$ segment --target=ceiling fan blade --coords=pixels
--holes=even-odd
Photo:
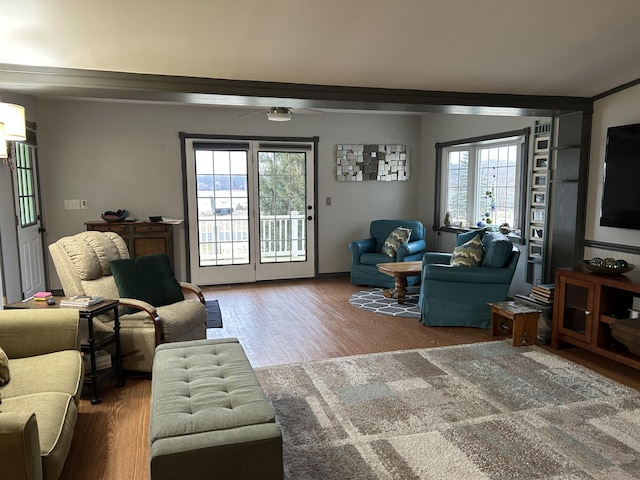
[[[254,115],[261,113],[267,112],[270,110],[268,109],[260,109],[262,110],[257,110],[245,113],[239,114],[238,117],[244,117]]]
[[[315,109],[311,108],[290,108],[291,112],[295,114],[320,114],[325,113],[320,110]]]

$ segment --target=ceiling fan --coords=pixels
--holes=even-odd
[[[300,108],[278,107],[272,107],[267,109],[263,109],[246,113],[239,115],[240,117],[253,115],[259,113],[266,112],[268,120],[273,121],[287,121],[291,120],[292,114],[320,114],[324,112],[315,109],[307,108]]]

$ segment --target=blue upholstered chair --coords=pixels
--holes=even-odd
[[[411,261],[420,261],[426,248],[425,235],[425,229],[422,223],[414,220],[375,220],[370,223],[370,237],[365,239],[357,240],[350,242],[349,247],[351,254],[351,283],[358,285],[392,288],[394,284],[394,278],[378,271],[376,264],[381,263]],[[407,242],[398,249],[395,259],[390,257],[381,251],[386,239],[396,227],[403,227],[411,229],[411,234]],[[417,275],[406,278],[409,286],[419,283],[421,277]]]
[[[421,322],[430,326],[463,326],[483,328],[490,328],[490,309],[487,302],[505,302],[521,251],[505,236],[497,232],[487,232],[481,230],[459,234],[456,240],[457,247],[463,245],[476,235],[480,235],[484,249],[484,255],[481,265],[476,267],[450,265],[452,254],[428,252],[423,255],[422,280],[419,301],[421,309]]]

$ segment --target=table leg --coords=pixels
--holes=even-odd
[[[95,343],[93,323],[93,317],[87,318],[88,324],[88,339],[91,370],[90,376],[91,380],[92,388],[92,393],[91,404],[99,404],[102,400],[98,392],[98,378],[96,366],[95,355]]]
[[[406,277],[399,275],[395,277],[395,288],[397,295],[398,304],[405,304],[406,288],[407,284]]]

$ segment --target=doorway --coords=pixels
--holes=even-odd
[[[292,139],[184,138],[184,150],[188,220],[188,267],[190,281],[199,285],[242,283],[266,280],[313,277],[315,273],[315,205],[314,176],[317,139]]]

